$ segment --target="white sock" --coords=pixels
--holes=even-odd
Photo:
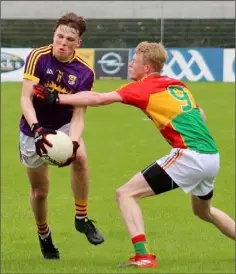
[[[50,227],[48,226],[49,229],[47,234],[43,234],[43,235],[39,233],[39,235],[41,239],[45,239],[49,236],[50,232]]]
[[[76,219],[81,220],[87,218],[87,214],[86,216],[81,216],[83,217],[76,216]]]

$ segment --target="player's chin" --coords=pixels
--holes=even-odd
[[[129,78],[133,81],[137,81],[137,78],[131,74],[130,73]]]
[[[63,51],[59,50],[55,52],[56,56],[63,56],[67,55],[66,51]]]
[[[58,60],[62,61],[66,61],[69,57],[69,54],[66,52],[62,52],[58,51],[60,52],[55,52],[55,56]]]

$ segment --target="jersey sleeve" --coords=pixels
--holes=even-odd
[[[40,80],[41,72],[41,60],[40,56],[35,49],[27,56],[26,61],[24,71],[23,79],[26,79],[31,80],[38,84]]]
[[[80,90],[78,91],[91,91],[92,87],[93,88],[95,80],[95,76],[94,72],[90,69],[86,70],[86,71],[83,76],[82,81],[80,85]]]
[[[145,109],[147,105],[148,101],[148,96],[146,92],[145,94],[145,90],[142,83],[140,82],[133,82],[135,83],[130,83],[123,86],[117,90],[116,91],[122,98],[124,104],[132,105],[136,107],[141,109]]]

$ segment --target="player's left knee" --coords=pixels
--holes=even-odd
[[[211,224],[212,220],[212,217],[210,213],[205,213],[203,214],[199,214],[198,217],[202,220],[207,221],[205,222],[210,222]]]
[[[210,211],[206,210],[202,211],[203,210],[194,209],[193,211],[194,215],[203,220],[209,222],[211,222],[212,218]]]

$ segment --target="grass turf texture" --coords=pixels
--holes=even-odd
[[[105,237],[105,243],[100,246],[93,246],[88,243],[84,236],[76,231],[73,224],[74,216],[74,203],[70,187],[69,168],[61,169],[54,167],[50,168],[49,216],[48,220],[52,229],[54,241],[61,251],[61,261],[45,261],[41,256],[36,232],[36,228],[29,204],[29,185],[18,155],[18,123],[20,115],[20,103],[21,83],[2,83],[2,107],[2,148],[1,152],[2,162],[1,194],[2,212],[2,264],[2,273],[157,273],[234,273],[235,268],[234,249],[234,243],[219,233],[215,227],[200,220],[192,214],[188,196],[179,189],[162,195],[142,200],[141,205],[145,217],[146,233],[150,250],[156,254],[160,265],[159,270],[118,269],[116,265],[127,260],[133,252],[132,245],[117,209],[115,198],[115,189],[127,181],[132,175],[148,165],[156,159],[168,153],[170,149],[169,145],[164,141],[151,121],[146,120],[142,112],[134,108],[120,104],[96,108],[88,108],[86,116],[86,125],[84,135],[88,153],[91,176],[91,183],[89,205],[89,217],[98,221],[97,225]],[[234,150],[234,84],[218,83],[188,83],[189,87],[198,102],[204,109],[208,118],[207,124],[217,143],[221,154],[221,167],[216,183],[213,205],[227,212],[230,216],[234,216],[235,189],[234,180]],[[107,91],[114,90],[126,81],[101,81],[96,81],[95,90],[100,91]]]

